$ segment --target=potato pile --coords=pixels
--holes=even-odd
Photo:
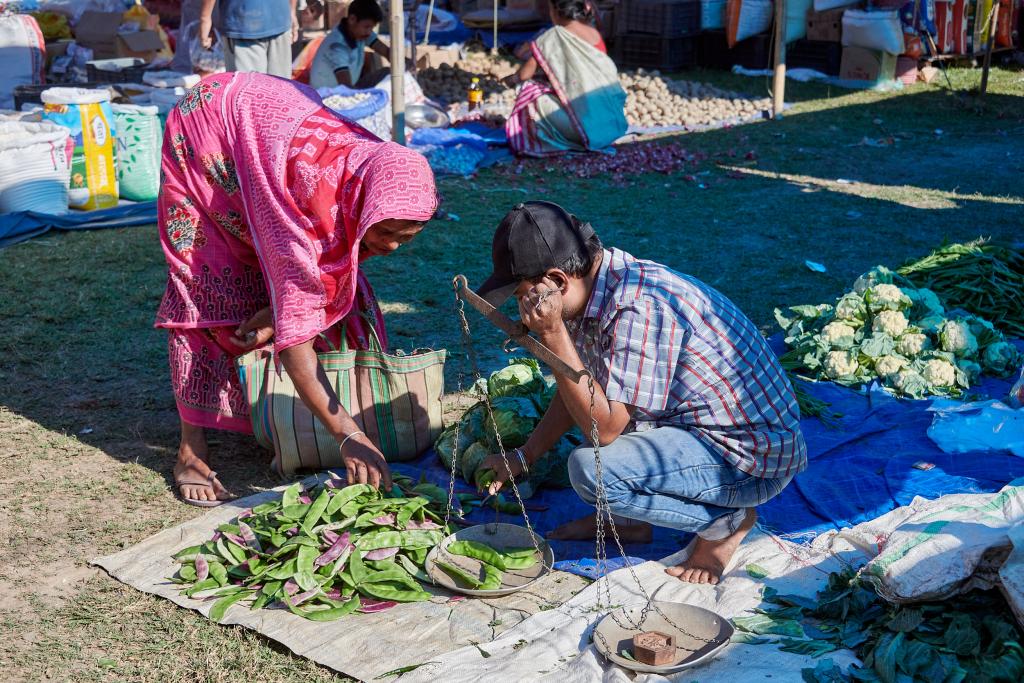
[[[658,71],[641,70],[620,72],[619,80],[627,94],[626,117],[629,124],[646,127],[675,125],[702,126],[725,120],[752,118],[772,106],[769,98],[755,98],[724,90],[708,84],[685,80],[675,81],[662,77]],[[515,63],[503,57],[493,57],[487,52],[475,51],[455,64],[419,71],[419,81],[425,95],[448,106],[449,113],[465,115],[468,89],[473,76],[480,76],[486,109],[493,114],[510,111],[515,99],[516,89],[508,88],[499,80],[515,70]]]
[[[620,72],[619,79],[627,94],[626,115],[628,124],[647,127],[673,125],[698,126],[735,118],[744,119],[753,117],[763,110],[771,108],[771,101],[767,98],[754,98],[723,90],[708,84],[682,80],[674,81],[663,78],[658,71],[647,71],[639,69],[634,72]]]
[[[499,80],[515,70],[515,64],[501,57],[495,58],[485,52],[470,52],[466,58],[457,62],[454,66],[445,64],[437,68],[424,69],[418,73],[418,79],[426,97],[448,104],[467,102],[467,95],[473,76],[479,77],[485,103],[512,105],[515,99],[515,90],[505,86]]]

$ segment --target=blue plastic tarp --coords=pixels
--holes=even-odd
[[[31,239],[52,230],[77,230],[111,228],[145,225],[155,223],[157,219],[156,201],[135,203],[126,202],[116,207],[86,212],[74,211],[64,215],[43,214],[29,211],[4,214],[0,215],[0,249]]]
[[[1024,459],[1004,452],[943,453],[926,434],[934,415],[927,410],[932,402],[899,400],[880,390],[858,392],[825,382],[805,385],[809,393],[831,403],[831,409],[843,416],[830,426],[815,418],[806,418],[801,423],[808,447],[810,464],[779,496],[758,509],[761,524],[776,534],[798,540],[870,520],[911,502],[915,496],[934,498],[951,493],[992,493],[1024,474]],[[588,515],[594,511],[571,490],[540,490],[527,503],[546,509],[528,512],[531,524],[543,535],[565,522]],[[558,568],[589,577],[596,576],[594,541],[576,542],[552,541]],[[651,544],[627,544],[624,548],[628,557],[646,560],[660,559],[677,551],[693,537],[688,533],[655,527]],[[397,470],[416,478],[421,476],[446,488],[449,474],[432,451],[414,464],[396,466]],[[987,378],[971,391],[998,398],[1007,395],[1011,381]],[[480,523],[496,520],[522,524],[521,518],[476,510],[468,519]],[[617,548],[609,540],[608,555],[616,560],[609,570],[622,565]],[[456,481],[456,492],[472,491],[459,477]]]

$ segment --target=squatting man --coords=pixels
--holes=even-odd
[[[496,307],[516,296],[522,322],[548,347],[576,370],[586,370],[594,376],[593,417],[596,421],[608,504],[623,541],[644,542],[651,539],[651,524],[698,534],[687,560],[665,571],[687,582],[716,584],[756,519],[755,507],[777,495],[808,464],[796,399],[789,380],[754,323],[721,293],[695,278],[614,248],[606,249],[592,227],[554,203],[533,201],[517,205],[503,218],[492,239],[493,272],[477,292]],[[554,372],[558,392],[527,442],[506,459],[492,453],[484,463],[498,474],[488,491],[495,494],[511,476],[520,477],[574,425],[591,435],[591,392],[586,376],[578,381]],[[572,453],[567,464],[573,489],[589,504],[597,503],[594,447],[585,444]],[[549,537],[564,540],[593,538],[597,528],[595,514],[560,526]]]

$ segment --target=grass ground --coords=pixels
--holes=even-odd
[[[440,183],[448,209],[462,220],[441,222],[395,256],[367,265],[386,310],[395,347],[446,347],[453,352],[448,385],[454,389],[461,355],[449,279],[459,271],[477,283],[488,273],[490,232],[509,206],[527,197],[557,200],[593,223],[606,242],[689,272],[723,290],[768,332],[774,305],[824,301],[874,263],[896,264],[945,240],[961,241],[984,235],[1019,241],[1024,239],[1024,71],[996,70],[984,104],[951,93],[942,83],[893,94],[839,91],[818,85],[790,85],[789,99],[796,104],[783,121],[683,136],[672,140],[706,156],[689,181],[682,175],[645,174],[619,184],[607,179],[579,180],[561,161],[533,162],[520,174],[500,169]],[[154,227],[51,235],[0,252],[0,467],[0,629],[0,666],[7,680],[317,681],[335,676],[241,629],[215,626],[196,615],[123,587],[87,566],[87,562],[200,513],[177,502],[170,486],[178,423],[166,376],[165,335],[150,328],[166,275]],[[277,485],[268,468],[269,456],[247,439],[223,433],[212,444],[219,473],[237,491],[246,493]],[[485,365],[498,365],[500,338],[478,318],[470,318]],[[759,95],[765,81],[700,71],[686,76]],[[957,89],[976,84],[978,71],[952,71]],[[805,258],[827,265],[824,275],[806,269]]]

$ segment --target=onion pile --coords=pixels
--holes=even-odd
[[[629,124],[646,127],[675,125],[696,126],[707,125],[724,120],[753,118],[763,111],[772,107],[769,98],[753,98],[718,88],[708,84],[691,81],[674,81],[663,78],[658,71],[648,71],[639,68],[636,72],[623,72],[619,74],[620,82],[627,94],[626,117]]]

